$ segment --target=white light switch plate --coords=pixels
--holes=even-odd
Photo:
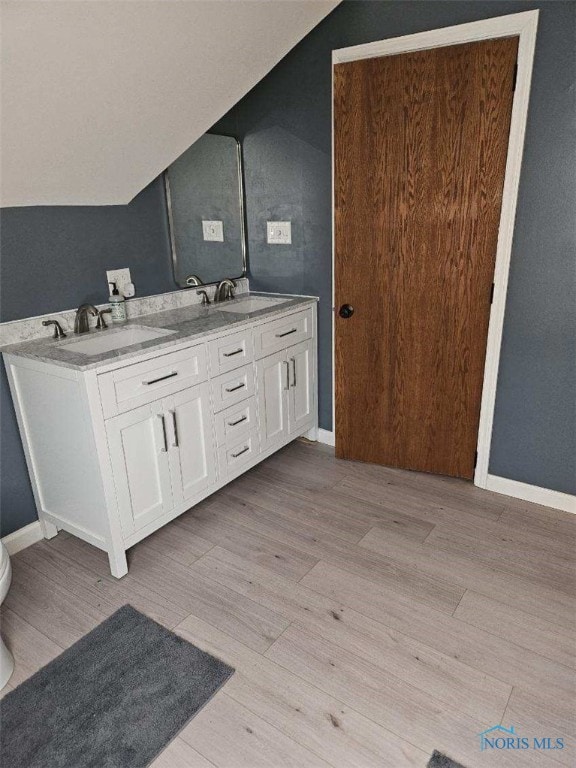
[[[223,229],[223,221],[213,221],[203,220],[202,223],[204,241],[224,242]]]
[[[267,240],[268,244],[291,244],[291,222],[273,221],[269,221],[267,224]]]
[[[122,295],[126,295],[124,291],[125,287],[132,282],[129,268],[122,268],[124,269],[107,270],[106,274],[108,283],[115,283],[119,291]],[[110,287],[108,284],[108,291],[110,292]]]

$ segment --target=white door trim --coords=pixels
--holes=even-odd
[[[419,33],[336,50],[332,51],[332,72],[335,64],[370,58],[490,39],[519,36],[517,81],[513,101],[494,277],[494,293],[489,323],[477,447],[478,455],[473,484],[483,488],[487,487],[488,471],[498,372],[517,199],[520,176],[539,11],[533,10]],[[333,315],[332,331],[333,429],[335,434],[335,293],[335,241],[334,204],[332,204],[332,293]],[[334,201],[334,177],[333,86],[332,82],[332,201]]]

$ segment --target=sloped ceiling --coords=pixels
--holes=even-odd
[[[4,0],[1,4],[1,111],[0,116],[1,206],[58,205],[110,205],[127,203],[224,114],[274,66],[303,37],[339,3],[331,0],[52,0],[38,1]]]

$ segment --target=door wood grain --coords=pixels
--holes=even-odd
[[[340,457],[466,478],[473,476],[497,239],[509,133],[518,38],[505,38],[338,64],[334,69],[335,252],[335,329],[336,456]],[[355,311],[348,319],[338,316],[338,307],[349,303]]]

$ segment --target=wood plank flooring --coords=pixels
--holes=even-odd
[[[329,448],[297,441],[133,548],[129,553],[130,573],[119,581],[109,575],[106,554],[65,533],[31,547],[13,557],[13,583],[2,610],[2,632],[17,661],[9,691],[127,602],[236,668],[234,676],[152,764],[156,768],[424,768],[433,749],[439,749],[470,768],[576,765],[575,679],[576,657],[576,517],[481,490],[462,481],[337,460]],[[480,753],[478,733],[497,723],[516,726],[517,735],[564,737],[565,750]]]

